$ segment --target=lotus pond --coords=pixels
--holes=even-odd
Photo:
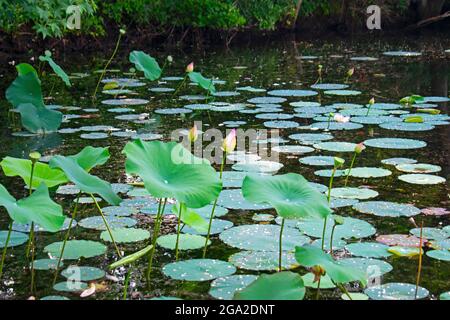
[[[150,299],[450,299],[450,215],[448,189],[450,151],[449,134],[449,41],[406,39],[401,43],[388,41],[328,42],[279,42],[239,47],[183,51],[149,48],[122,48],[110,60],[110,53],[58,55],[48,52],[30,62],[29,55],[1,65],[2,91],[7,93],[1,104],[0,244],[1,254],[0,299]],[[212,143],[201,137],[214,128],[221,132],[216,162],[196,158]],[[245,144],[245,150],[238,149],[240,129],[262,130]],[[186,145],[170,142],[174,131],[180,129]],[[193,144],[195,157],[187,150]],[[270,159],[260,155],[270,150]]]

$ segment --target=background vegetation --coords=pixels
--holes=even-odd
[[[170,32],[172,28],[185,27],[225,30],[240,30],[244,29],[271,30],[300,26],[304,20],[315,19],[320,22],[325,19],[335,24],[343,24],[347,27],[356,27],[364,25],[367,6],[374,3],[380,5],[383,11],[383,21],[392,22],[401,21],[410,18],[411,8],[422,0],[380,0],[376,1],[360,0],[302,0],[299,12],[299,0],[113,0],[109,1],[101,0],[0,0],[0,30],[9,34],[32,31],[42,37],[60,38],[70,33],[99,36],[105,35],[110,25],[115,25],[140,28],[151,28],[158,32]],[[66,10],[69,5],[79,5],[82,13],[81,30],[69,30],[66,26],[67,15]],[[438,0],[443,2],[450,3],[445,0]]]

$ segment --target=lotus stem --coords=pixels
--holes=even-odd
[[[112,241],[116,251],[119,257],[123,256],[122,255],[114,239],[112,232],[106,219],[98,203],[92,193],[90,195],[96,206],[101,216],[103,221]]]
[[[357,152],[354,152],[354,154],[349,168],[347,173],[345,181],[344,186],[347,186],[349,176],[353,167],[355,161],[357,156]]]
[[[331,191],[332,187],[335,174],[337,169],[335,165],[335,167],[333,169],[331,177],[329,183],[328,193],[327,196],[328,204],[330,204],[331,198]]]
[[[333,252],[333,239],[336,226],[337,226],[336,223],[334,223],[332,228],[330,240],[330,253],[332,256]]]
[[[96,99],[96,95],[100,84],[105,74],[107,69],[111,63],[115,56],[118,50],[122,36],[122,34],[123,33],[119,32],[119,36],[117,40],[115,48],[112,55],[106,64],[101,74],[96,86],[93,96],[92,97],[94,101]]]
[[[180,207],[178,217],[177,229],[177,233],[175,249],[175,255],[176,261],[178,261],[179,245],[180,228],[181,224],[182,206],[181,202],[179,205]]]
[[[152,246],[153,246],[149,254],[148,262],[148,266],[146,276],[148,284],[149,283],[151,275],[152,267],[156,244],[160,228],[162,217],[163,212],[164,212],[167,200],[167,198],[164,198],[164,202],[162,203],[160,198],[160,202],[159,202],[157,215],[155,219],[155,223],[152,241]]]
[[[188,75],[189,74],[186,74],[183,79],[181,83],[177,88],[172,95],[173,96],[177,95],[176,94],[179,90],[185,83],[187,79]]]
[[[282,218],[281,226],[280,230],[279,239],[279,252],[278,271],[281,272],[282,270],[282,236],[284,228],[285,220],[285,218]]]
[[[134,264],[131,264],[127,272],[124,284],[123,296],[123,300],[127,300],[127,296],[129,285],[131,274],[132,269]]]
[[[74,208],[68,228],[64,238],[63,243],[56,268],[53,281],[53,285],[55,285],[58,275],[58,274],[63,257],[67,241],[68,241],[73,222],[75,220],[78,208],[80,196],[81,196],[81,191],[80,191],[77,196],[77,197]]]
[[[328,122],[327,126],[327,130],[330,128],[331,120],[332,115],[333,117],[333,113],[330,113],[328,117],[327,124]]]
[[[320,296],[320,290],[321,276],[318,281],[317,289],[316,294],[316,295],[315,299],[318,300],[319,300]]]
[[[34,272],[34,267],[35,249],[35,245],[34,226],[34,222],[32,222],[30,227],[29,242],[28,240],[27,251],[27,258],[30,252],[31,254],[31,271],[31,280],[30,287],[31,295],[34,291],[34,279],[35,281]],[[32,184],[33,184],[33,180],[35,165],[36,161],[32,159],[31,171],[30,173],[29,192],[29,196],[31,196],[33,191]]]
[[[423,221],[422,219],[420,230],[419,252],[419,258],[417,275],[416,280],[415,299],[417,299],[417,297],[419,286],[421,276],[422,264],[422,257],[423,235]]]
[[[324,250],[325,244],[325,237],[327,222],[327,217],[325,217],[324,220],[324,224],[322,234],[322,236],[321,249]]]
[[[3,268],[6,257],[7,249],[10,239],[12,231],[13,222],[11,221],[9,225],[8,233],[7,236],[3,250],[1,259],[0,264],[0,280],[1,280],[3,272]]]
[[[210,237],[212,223],[214,216],[215,209],[217,205],[218,198],[216,198],[213,204],[213,205],[209,221],[208,229],[204,247],[203,252],[203,260],[206,256],[207,248]],[[226,152],[223,152],[222,161],[220,169],[219,177],[221,181],[222,180],[223,170],[225,162],[226,156]]]
[[[353,300],[347,289],[343,285],[339,283],[334,283],[336,282],[332,281],[341,291],[342,292],[351,300]]]

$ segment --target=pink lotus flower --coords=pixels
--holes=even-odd
[[[194,125],[188,132],[188,138],[191,143],[196,141],[198,137],[198,130],[196,125],[194,123]]]
[[[365,146],[362,142],[358,144],[355,147],[355,152],[359,154],[364,150],[367,148]]]
[[[344,116],[341,114],[335,114],[334,116],[334,120],[337,122],[342,123],[346,123],[350,121],[350,117],[348,116]]]
[[[192,61],[191,63],[187,65],[186,70],[187,73],[193,72],[194,68],[194,64]]]
[[[232,129],[231,131],[226,137],[223,142],[222,146],[222,150],[227,153],[229,153],[233,151],[235,149],[237,141],[236,138],[237,134],[236,133],[236,129]]]

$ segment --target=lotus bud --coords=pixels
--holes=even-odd
[[[354,73],[355,69],[353,66],[352,68],[347,71],[347,77],[351,77]]]
[[[339,215],[334,215],[332,216],[336,225],[343,225],[344,223],[345,222],[343,217]]]
[[[324,276],[326,272],[325,273],[325,269],[322,266],[318,265],[316,265],[311,268],[311,272],[314,274],[314,278],[313,283],[318,282],[322,276]]]
[[[407,220],[415,227],[418,228],[418,226],[415,221],[413,217],[411,217]]]
[[[121,35],[125,35],[126,34],[126,30],[123,28],[122,27],[119,31]]]
[[[375,103],[375,100],[373,96],[369,101],[369,104],[372,105]]]
[[[337,122],[342,123],[346,123],[350,121],[350,117],[349,116],[345,116],[341,114],[335,114],[334,116],[334,120]]]
[[[342,167],[345,162],[345,160],[339,157],[334,157],[334,167],[337,168]]]
[[[364,143],[360,142],[362,143],[357,144],[355,147],[355,151],[358,155],[359,154],[364,150],[367,148],[365,147]]]
[[[131,73],[136,73],[136,69],[134,68],[130,68],[129,71]]]
[[[224,152],[229,153],[233,151],[234,151],[237,142],[236,135],[237,137],[236,130],[237,129],[232,129],[230,133],[228,134],[223,142],[222,149]]]
[[[196,125],[194,123],[194,126],[189,130],[188,134],[188,138],[191,143],[195,142],[197,140],[198,136],[198,130]]]
[[[172,63],[173,62],[173,58],[170,54],[169,56],[166,57],[168,58],[166,58],[169,63]]]
[[[187,65],[186,70],[187,73],[193,72],[194,68],[194,64],[192,61],[191,63]]]
[[[31,152],[29,155],[30,160],[34,163],[38,161],[41,157],[41,154],[40,153],[35,151],[36,152]]]

